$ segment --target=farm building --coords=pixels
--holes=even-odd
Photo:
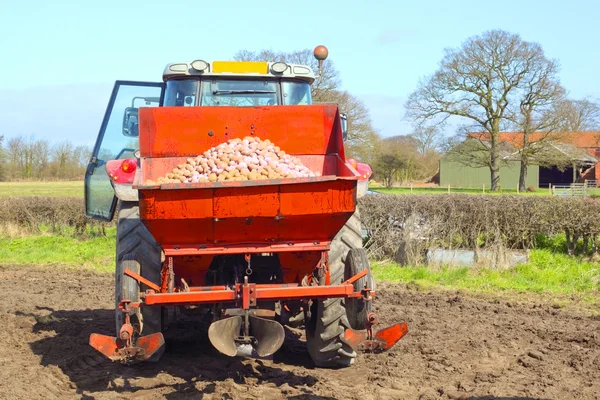
[[[546,188],[550,185],[562,185],[589,180],[600,181],[600,132],[558,132],[549,134],[545,133],[534,133],[530,135],[530,141],[536,150],[535,156],[531,157],[527,172],[526,187]],[[490,171],[486,164],[488,144],[483,134],[471,133],[469,138],[442,157],[440,161],[439,180],[441,186],[466,187],[490,186]],[[499,137],[500,141],[500,185],[504,188],[517,188],[520,171],[519,148],[522,147],[523,134],[518,132],[502,132]]]

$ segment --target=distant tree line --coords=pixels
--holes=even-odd
[[[91,154],[91,147],[82,145],[76,146],[68,140],[53,143],[46,139],[28,139],[22,136],[7,138],[0,135],[0,181],[29,180],[82,180]]]

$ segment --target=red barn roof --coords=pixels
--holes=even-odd
[[[600,147],[600,131],[588,131],[584,132],[553,132],[549,133],[541,132],[534,132],[529,135],[529,139],[530,143],[534,143],[543,139],[557,142],[570,144],[581,149],[594,150]],[[500,132],[499,137],[499,141],[510,143],[518,148],[522,147],[523,141],[523,132]],[[470,137],[483,139],[489,138],[489,133],[473,132],[468,134]]]

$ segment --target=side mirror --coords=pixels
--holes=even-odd
[[[123,135],[129,137],[139,137],[138,126],[138,108],[132,107],[127,107],[124,113],[122,131]]]
[[[341,113],[340,116],[341,120],[341,124],[343,141],[345,141],[347,140],[348,132],[348,125],[347,114],[345,113]]]

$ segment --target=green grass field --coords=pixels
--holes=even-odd
[[[71,235],[43,234],[12,238],[6,237],[0,237],[0,265],[28,265],[49,266],[53,265],[70,268],[82,268],[103,273],[114,273],[116,228],[106,228],[106,235],[87,238],[83,240]]]
[[[453,188],[451,187],[449,192],[447,187],[412,187],[412,191],[410,187],[396,187],[388,188],[377,186],[370,186],[369,189],[375,192],[386,194],[446,194],[450,193],[473,194],[490,194],[494,195],[509,194],[517,195],[516,189],[506,189],[496,192],[490,192],[489,188],[486,188],[484,193],[483,188]],[[550,195],[548,189],[539,189],[534,192],[521,192],[518,194],[529,195]]]
[[[532,250],[528,263],[507,270],[496,270],[485,268],[471,268],[445,267],[436,269],[424,267],[401,267],[392,263],[374,262],[372,266],[373,274],[377,280],[410,283],[424,288],[458,289],[478,293],[541,293],[559,296],[563,298],[573,295],[581,297],[586,303],[596,304],[600,303],[600,263],[570,257],[558,251],[554,250],[550,246],[544,249]],[[97,236],[82,240],[69,235],[43,234],[14,238],[0,237],[0,265],[20,265],[59,266],[69,268],[81,268],[102,273],[114,273],[116,228],[107,228],[107,236]]]
[[[44,196],[67,197],[83,197],[83,181],[49,182],[33,182],[0,182],[0,196]],[[386,188],[378,186],[371,186],[369,189],[376,192],[386,194],[448,194],[448,188],[438,187],[414,187],[411,191],[411,187],[400,187]],[[482,188],[450,188],[450,193],[483,194]],[[504,189],[498,192],[491,193],[487,187],[484,194],[492,194],[496,195],[505,194],[517,194],[516,189]],[[539,189],[534,192],[520,192],[524,195],[549,195],[548,189]],[[590,195],[595,196],[600,195],[600,189],[590,189]]]
[[[0,182],[0,196],[41,196],[64,197],[83,197],[83,181],[68,181],[48,182],[32,181],[30,182]]]
[[[495,270],[487,268],[445,267],[435,269],[424,267],[401,267],[395,264],[373,263],[373,274],[379,279],[395,282],[412,282],[425,286],[437,286],[481,292],[514,291],[520,292],[553,293],[564,295],[573,294],[589,294],[595,296],[599,295],[600,285],[600,263],[586,261],[574,258],[545,249],[531,251],[529,262],[506,270]]]

